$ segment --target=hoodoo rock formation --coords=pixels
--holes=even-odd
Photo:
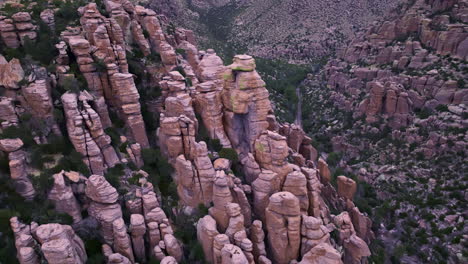
[[[54,69],[28,65],[14,58],[8,61],[0,55],[0,85],[6,89],[0,98],[1,137],[0,142],[1,158],[7,158],[9,173],[17,193],[28,200],[51,201],[56,212],[71,216],[73,225],[66,225],[60,214],[48,222],[32,213],[28,218],[31,225],[24,225],[17,216],[10,219],[19,263],[86,263],[88,256],[84,245],[97,258],[95,244],[103,251],[99,257],[106,263],[144,263],[153,260],[168,264],[205,262],[214,264],[365,263],[371,254],[369,245],[375,237],[367,210],[359,209],[360,178],[335,170],[337,154],[322,154],[312,144],[313,140],[299,125],[280,122],[275,116],[266,83],[261,77],[254,57],[245,54],[235,55],[232,64],[226,66],[213,49],[199,50],[192,31],[175,27],[166,17],[128,0],[104,0],[77,7],[76,20],[63,28],[63,12],[52,3],[40,12],[17,12],[9,17],[0,17],[0,37],[9,49],[22,49],[26,41],[42,41],[37,32],[38,18],[55,32]],[[466,60],[463,27],[439,20],[427,21],[415,15],[402,18],[394,23],[376,26],[343,51],[342,58],[326,65],[329,86],[337,93],[345,91],[359,98],[358,86],[369,95],[353,105],[364,123],[377,125],[382,118],[391,119],[392,127],[399,129],[411,124],[413,107],[449,102],[466,102],[464,94],[452,81],[433,80],[419,76],[399,76],[386,69],[350,66],[366,55],[374,54],[368,65],[377,63],[397,69],[401,66],[417,69],[428,67],[437,60],[432,53]],[[409,40],[395,48],[391,45],[401,34],[418,34],[419,40]],[[433,24],[447,26],[444,34],[432,28]],[[465,19],[461,4],[457,13],[460,20]],[[34,126],[36,120],[44,121],[45,127]],[[25,128],[31,130],[31,138],[24,135]],[[325,142],[331,146],[339,145],[340,141]],[[406,91],[405,86],[417,87],[412,91]]]

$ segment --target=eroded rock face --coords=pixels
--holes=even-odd
[[[17,48],[24,44],[25,39],[27,38],[32,41],[33,41],[37,38],[36,26],[32,24],[31,15],[27,12],[19,12],[12,15],[11,19],[3,16],[0,19],[0,35],[3,41],[8,48]]]
[[[117,190],[108,183],[103,176],[97,175],[92,175],[86,182],[85,192],[87,197],[92,200],[89,206],[88,211],[89,215],[97,219],[101,226],[101,233],[106,243],[112,246],[114,243],[114,233],[113,222],[123,217],[122,216],[122,211],[120,206],[117,202],[118,196]]]
[[[112,223],[114,239],[114,245],[113,247],[115,252],[120,254],[129,259],[132,263],[135,262],[130,237],[127,232],[127,228],[123,219],[124,218],[119,218]]]
[[[256,261],[260,261],[261,256],[262,257],[266,258],[267,255],[266,248],[264,240],[265,240],[265,234],[263,230],[263,225],[262,221],[258,220],[254,220],[252,225],[251,228],[251,235],[250,237],[253,244],[253,248],[252,253],[253,254]]]
[[[270,197],[268,206],[266,209],[266,226],[268,233],[268,239],[269,245],[272,251],[272,262],[286,264],[299,257],[300,241],[300,225],[301,221],[299,200],[292,194],[288,192],[279,192],[274,194]]]
[[[282,190],[283,191],[289,192],[293,194],[299,199],[301,212],[307,213],[309,208],[309,201],[307,187],[307,182],[306,178],[304,174],[298,171],[293,171],[287,175],[283,185]]]
[[[24,73],[24,72],[21,66],[21,64],[19,60],[15,58],[9,61],[9,63],[1,54],[0,57],[0,86],[3,86],[8,89],[18,89],[19,87],[18,83],[25,78]],[[1,23],[0,26],[1,28]]]
[[[111,138],[104,132],[100,117],[94,109],[90,106],[89,101],[92,101],[89,94],[81,92],[79,96],[73,93],[66,93],[61,96],[67,122],[67,128],[70,139],[77,151],[83,155],[83,160],[90,168],[92,173],[103,175],[105,168],[114,166],[120,162],[114,149],[111,145]]]
[[[36,243],[31,233],[31,226],[23,224],[17,217],[12,217],[10,220],[10,226],[14,234],[17,253],[16,255],[20,263],[29,263],[34,264],[39,263],[40,257],[34,249]]]
[[[197,226],[197,237],[201,244],[205,255],[206,260],[211,263],[220,263],[214,260],[213,252],[214,248],[213,241],[216,236],[219,235],[216,225],[216,220],[211,216],[207,215],[198,221]]]
[[[355,181],[351,179],[344,176],[338,176],[337,178],[338,190],[338,194],[344,198],[352,200],[357,189],[357,186]]]
[[[245,255],[242,250],[238,247],[232,244],[225,244],[221,251],[222,259],[221,264],[247,264],[249,263]]]
[[[233,146],[238,152],[246,154],[249,152],[254,152],[254,145],[255,141],[262,132],[268,128],[267,116],[272,110],[270,102],[268,99],[269,94],[265,87],[265,84],[258,74],[255,70],[255,63],[252,57],[245,55],[237,55],[234,59],[234,63],[228,67],[222,75],[224,80],[224,88],[222,94],[222,98],[225,109],[224,115],[225,121],[225,130]],[[244,67],[238,65],[248,65]]]
[[[22,90],[23,95],[29,107],[31,107],[31,111],[32,115],[41,118],[45,119],[53,117],[53,107],[52,98],[50,94],[50,90],[49,83],[45,80],[36,80],[35,82],[29,85],[24,87]]]
[[[167,234],[165,235],[164,236],[164,241],[166,252],[171,256],[178,262],[180,262],[182,260],[183,254],[182,248],[179,241],[175,238],[173,234]]]
[[[319,158],[318,163],[318,168],[321,182],[325,184],[329,183],[331,180],[331,174],[330,170],[326,161],[321,158]]]
[[[40,15],[41,20],[45,23],[53,30],[55,30],[55,22],[54,11],[51,9],[46,9],[42,11]]]
[[[109,77],[113,89],[113,93],[117,99],[122,111],[124,118],[129,129],[131,130],[133,139],[143,148],[149,147],[149,144],[142,115],[141,114],[141,109],[139,101],[139,95],[133,80],[133,75],[126,73],[116,73]]]
[[[1,122],[1,126],[4,128],[14,125],[17,125],[19,122],[18,116],[15,110],[12,99],[8,97],[0,97],[0,117],[3,121]]]
[[[359,263],[363,259],[371,255],[371,253],[365,241],[358,237],[355,231],[353,224],[349,215],[347,212],[344,212],[334,218],[334,223],[339,229],[339,242],[344,246],[345,250],[344,261],[347,263]]]
[[[145,220],[144,219],[143,215],[137,214],[132,214],[130,220],[130,228],[132,243],[134,251],[135,256],[138,261],[142,261],[146,259],[145,246],[144,236],[146,232]]]
[[[15,27],[13,23],[13,20],[2,16],[0,19],[0,35],[3,41],[7,47],[12,48],[16,48],[20,47],[20,43]]]
[[[233,203],[229,203],[227,204],[226,205],[226,211],[229,218],[229,222],[225,232],[225,234],[229,237],[230,241],[234,242],[236,233],[244,231],[244,218],[242,214],[241,213],[241,209],[239,205],[240,204]]]
[[[330,237],[328,227],[324,226],[321,219],[310,216],[302,215],[301,234],[302,238],[301,247],[301,254],[303,257],[312,249],[318,245],[325,243],[330,243]]]
[[[35,190],[30,179],[29,179],[27,170],[26,153],[25,151],[21,149],[23,147],[23,143],[21,139],[17,138],[18,139],[4,139],[0,140],[0,150],[6,152],[8,155],[10,172],[10,176],[13,181],[16,192],[26,199],[31,200],[35,197]]]
[[[63,171],[59,173],[54,175],[53,174],[54,180],[54,184],[49,194],[48,199],[55,201],[55,208],[57,211],[66,213],[72,217],[74,224],[82,220],[81,212],[81,208],[73,192],[72,188],[64,176],[65,172]]]
[[[258,177],[252,184],[252,189],[254,197],[254,201],[253,205],[255,214],[263,221],[265,221],[265,210],[268,205],[270,196],[274,193],[279,191],[281,187],[279,179],[277,174],[271,171],[267,170],[263,170]]]
[[[34,231],[34,236],[41,245],[41,249],[47,262],[56,264],[63,263],[71,264],[74,263],[86,263],[87,257],[83,241],[74,232],[70,226],[57,224],[47,224],[45,225],[41,225]]]
[[[314,247],[304,255],[302,259],[299,263],[302,264],[342,264],[341,256],[338,251],[329,244],[327,243],[322,243]]]
[[[256,141],[255,144],[255,157],[261,167],[275,172],[278,176],[281,185],[283,184],[288,173],[292,172],[292,168],[286,160],[288,156],[288,147],[286,142],[286,138],[274,132],[268,131],[264,131]]]
[[[228,204],[233,202],[233,198],[229,186],[229,180],[226,174],[222,171],[216,171],[216,177],[214,181],[213,192],[213,202],[214,206],[209,209],[210,215],[215,219],[220,231],[224,232],[228,226],[229,220],[227,213],[227,209],[226,207]]]

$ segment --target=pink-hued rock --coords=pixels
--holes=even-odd
[[[220,235],[216,235],[213,240],[213,250],[212,254],[213,258],[213,263],[215,264],[222,263],[222,250],[225,245],[230,244],[229,238],[227,235],[223,234],[218,234]]]
[[[302,173],[306,176],[307,182],[307,189],[309,201],[309,205],[308,214],[317,218],[322,217],[327,214],[327,209],[324,201],[321,195],[321,190],[323,186],[320,182],[319,178],[319,174],[317,170],[309,168],[302,167],[301,169]]]
[[[255,63],[252,57],[245,55],[237,55],[234,59],[235,63],[227,67],[222,76],[224,80],[224,88],[222,92],[222,98],[225,109],[224,115],[225,123],[225,130],[234,148],[239,152],[245,154],[249,152],[254,152],[254,145],[255,141],[261,133],[269,127],[267,117],[272,111],[271,103],[268,98],[269,94],[265,87],[265,83],[255,70]],[[249,65],[243,68],[239,66],[240,61]],[[248,130],[243,130],[243,124],[248,125]]]
[[[321,158],[319,158],[318,163],[318,168],[320,176],[321,182],[325,184],[330,182],[331,180],[331,173],[327,163],[326,162],[326,161]]]
[[[113,225],[114,221],[122,217],[122,211],[120,205],[117,203],[118,195],[117,191],[107,182],[103,176],[96,175],[92,175],[86,182],[85,192],[87,197],[92,200],[89,206],[88,211],[89,215],[94,217],[100,223],[101,227],[100,231],[106,243],[113,246],[114,238],[114,234]]]
[[[129,259],[132,263],[136,261],[135,260],[133,254],[132,245],[130,240],[130,236],[128,235],[126,226],[124,221],[123,218],[119,218],[112,223],[113,229],[114,243],[113,248],[116,253],[119,253]]]
[[[59,212],[67,213],[69,215],[73,218],[73,222],[76,223],[82,220],[81,209],[79,204],[74,194],[71,186],[66,181],[64,176],[65,172],[63,171],[54,175],[53,176],[54,180],[54,184],[48,196],[50,200],[54,201],[55,205],[55,209]]]
[[[376,116],[378,114],[381,112],[383,103],[383,99],[385,92],[384,87],[381,83],[377,82],[373,82],[375,83],[371,83],[370,94],[370,98],[369,103],[367,107],[366,114],[367,118],[366,119],[367,122],[373,122],[377,121]]]
[[[12,99],[8,97],[0,97],[0,118],[2,121],[0,126],[4,128],[8,127],[12,125],[17,125],[19,122],[18,116],[15,110],[15,108],[13,104],[13,99]]]
[[[242,250],[238,247],[232,244],[225,244],[221,251],[222,259],[221,264],[249,264],[249,263],[245,255]]]
[[[67,122],[67,128],[70,140],[73,144],[76,150],[84,156],[83,160],[90,168],[92,173],[96,174],[103,175],[106,167],[112,167],[120,162],[115,151],[111,145],[111,138],[104,132],[100,117],[88,102],[89,98],[89,94],[81,92],[79,97],[73,93],[68,92],[61,96]]]
[[[322,243],[314,247],[304,255],[302,259],[299,263],[302,264],[342,264],[341,256],[339,252],[329,244],[327,243]]]
[[[167,256],[163,258],[160,263],[163,264],[176,264],[178,263],[176,259],[174,257],[170,256]]]
[[[31,113],[35,116],[41,118],[49,118],[53,116],[53,107],[52,98],[50,94],[50,90],[49,83],[45,80],[36,80],[35,82],[27,86],[23,87],[22,92],[25,99],[29,107],[31,107]]]
[[[8,155],[10,172],[10,176],[13,181],[16,192],[26,199],[31,200],[35,197],[35,190],[30,179],[29,179],[27,170],[26,153],[25,151],[21,149],[23,145],[22,139],[16,138],[18,139],[4,139],[0,140],[0,150],[6,152]]]
[[[132,263],[129,259],[122,255],[118,253],[114,253],[108,256],[108,262],[106,263],[113,264],[130,264]]]
[[[266,210],[266,226],[268,233],[268,242],[271,250],[273,263],[286,264],[293,260],[297,259],[299,255],[299,251],[301,242],[300,231],[300,225],[301,221],[299,200],[292,194],[288,192],[279,192],[274,194],[270,197],[270,201]]]
[[[209,263],[219,263],[214,261],[213,250],[214,247],[213,242],[214,239],[219,233],[216,226],[216,221],[211,215],[206,215],[198,221],[197,226],[197,239],[201,244],[204,252],[205,258]],[[229,243],[229,238],[228,241]]]
[[[241,213],[241,209],[239,205],[240,204],[233,203],[230,203],[226,204],[226,212],[229,218],[229,222],[227,227],[225,233],[229,238],[231,242],[234,242],[234,236],[237,232],[244,231],[244,218],[242,214]]]
[[[362,259],[367,257],[371,255],[371,253],[368,246],[364,240],[357,236],[352,222],[348,213],[347,212],[343,212],[334,218],[334,224],[338,227],[339,233],[339,243],[343,245],[345,249],[345,255],[344,259],[346,263],[359,263]]]
[[[145,246],[144,236],[146,232],[146,228],[144,219],[143,215],[137,214],[132,214],[130,218],[130,226],[129,230],[131,234],[132,243],[136,259],[139,261],[142,261],[146,259]]]
[[[301,243],[301,255],[303,256],[313,248],[318,245],[322,243],[330,243],[330,237],[328,227],[324,226],[321,219],[309,216],[302,215],[301,234],[302,238]]]
[[[164,237],[164,243],[166,248],[165,248],[168,254],[173,257],[178,262],[180,262],[182,259],[183,255],[183,251],[179,241],[171,234],[166,234]]]
[[[220,231],[224,232],[228,226],[229,218],[227,214],[227,210],[226,205],[233,202],[233,198],[232,194],[230,190],[228,176],[222,171],[216,171],[216,177],[214,181],[213,190],[213,202],[214,206],[209,209],[209,214],[215,219]]]
[[[272,171],[278,174],[279,179],[281,184],[284,183],[285,178],[288,173],[292,172],[292,169],[287,162],[288,153],[289,149],[286,142],[286,138],[274,132],[268,131],[263,131],[255,143],[255,157],[257,161],[261,167]]]
[[[307,187],[307,182],[306,178],[304,174],[298,171],[293,171],[287,175],[282,188],[282,191],[289,192],[295,195],[299,199],[301,212],[303,213],[307,213],[309,208],[309,201]]]
[[[16,48],[20,47],[21,44],[12,19],[7,18],[2,16],[1,18],[0,16],[0,36],[5,44],[7,48]]]
[[[99,203],[106,204],[112,204],[117,202],[118,196],[117,190],[113,187],[110,184],[103,176],[95,175],[91,175],[86,183],[86,187],[85,191],[87,196],[94,201]]]
[[[112,86],[113,92],[115,96],[120,107],[127,125],[131,132],[133,139],[143,148],[149,147],[148,139],[146,133],[145,127],[141,113],[141,109],[139,101],[139,95],[133,79],[133,75],[129,74],[119,73],[114,73],[110,78],[110,82]]]
[[[25,75],[20,62],[19,59],[14,58],[8,62],[6,60],[1,54],[0,56],[0,86],[4,86],[8,89],[16,89],[20,88],[18,84],[20,81],[24,79]],[[1,28],[1,23],[0,26]]]
[[[251,240],[253,244],[253,248],[252,252],[256,261],[258,261],[261,256],[262,256],[266,257],[267,255],[266,248],[264,240],[265,240],[265,234],[263,230],[263,225],[262,221],[258,220],[255,220],[252,225],[250,231],[250,240]]]
[[[35,230],[34,235],[37,240],[41,245],[41,249],[47,262],[52,264],[67,263],[65,264],[80,263],[85,263],[87,259],[87,255],[85,249],[84,244],[80,237],[78,237],[70,226],[57,224],[44,224],[46,225],[41,225]]]
[[[344,198],[352,200],[357,190],[357,185],[355,181],[351,179],[344,176],[338,176],[337,179],[338,190],[338,194]]]
[[[54,10],[50,9],[45,9],[40,13],[40,17],[43,22],[46,23],[53,31],[55,28],[55,17]]]

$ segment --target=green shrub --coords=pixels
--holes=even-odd
[[[142,178],[144,178],[144,176],[138,173],[136,174],[135,174],[130,178],[128,179],[128,183],[132,185],[136,185],[139,186],[139,180]]]
[[[78,11],[78,7],[83,6],[85,1],[81,0],[76,0],[72,1],[68,0],[62,2],[62,1],[55,3],[59,8],[55,13],[55,25],[56,33],[59,34],[66,29],[66,27],[70,25],[77,24],[80,18]]]
[[[208,148],[217,152],[220,152],[222,149],[223,148],[222,144],[221,144],[219,139],[212,139],[208,140]]]
[[[464,79],[460,79],[457,81],[458,87],[459,89],[463,89],[466,88],[466,81]]]
[[[104,176],[105,176],[106,180],[115,188],[118,190],[119,190],[121,177],[125,176],[124,167],[122,164],[118,164],[113,167],[108,169]]]
[[[186,55],[186,50],[181,48],[177,48],[176,51],[176,53],[180,54],[184,56]]]
[[[341,153],[333,152],[328,155],[327,162],[329,166],[333,167],[337,166],[342,157],[342,155]]]
[[[66,76],[62,81],[60,84],[61,88],[65,91],[63,92],[71,92],[77,94],[80,92],[81,88],[80,86],[81,86],[77,78],[76,78],[72,76]]]
[[[25,53],[29,55],[35,60],[39,62],[43,65],[46,66],[50,65],[54,58],[58,55],[57,50],[54,45],[58,42],[54,35],[46,24],[39,19],[39,30],[37,38],[35,41],[31,41],[26,35],[24,42],[23,48]]]
[[[183,77],[186,77],[186,73],[183,67],[181,66],[176,66],[174,69],[174,70],[179,72]]]
[[[119,117],[115,111],[109,111],[109,116],[114,127],[119,128],[124,128],[125,126],[125,122],[119,118]]]
[[[120,136],[117,130],[113,127],[109,127],[104,130],[107,135],[111,138],[111,144],[116,148],[120,147],[121,143]]]
[[[219,157],[222,158],[228,159],[232,161],[234,163],[238,162],[238,155],[235,149],[229,148],[222,148],[220,152],[219,150]]]
[[[107,67],[106,63],[102,60],[98,60],[93,63],[93,64],[95,67],[97,72],[102,73],[106,73],[107,71]]]
[[[99,240],[95,239],[90,239],[92,240],[85,240],[85,246],[86,252],[88,256],[88,259],[86,263],[91,264],[95,264],[104,263],[104,257],[102,254],[102,244]]]
[[[178,199],[174,184],[173,185],[172,174],[173,168],[162,155],[159,149],[142,149],[142,158],[144,162],[143,170],[147,172],[149,175],[148,179],[153,185],[158,187],[162,195],[165,197],[171,198],[173,202],[177,202]]]
[[[151,50],[151,54],[145,57],[151,62],[156,63],[160,63],[162,61],[161,58],[160,54],[156,52],[152,51]]]
[[[443,104],[439,105],[436,107],[436,109],[437,111],[442,112],[448,112],[449,110],[448,111],[448,106]]]
[[[430,108],[424,107],[418,111],[415,112],[418,117],[418,118],[422,119],[426,119],[432,115],[432,110],[428,109]]]

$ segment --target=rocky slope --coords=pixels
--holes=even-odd
[[[355,34],[386,14],[391,9],[397,7],[398,1],[390,1],[386,0],[372,1],[363,0],[355,1],[336,1],[332,0],[322,1],[311,0],[293,1],[195,1],[179,0],[175,1],[157,0],[149,1],[149,6],[155,10],[173,18],[174,22],[203,33],[201,37],[202,44],[210,46],[219,41],[217,48],[226,53],[244,51],[255,56],[271,59],[282,59],[294,63],[301,63],[308,62],[332,55],[336,50],[353,38]]]
[[[336,176],[345,174],[361,182],[356,203],[373,217],[377,239],[371,247],[382,262],[385,258],[406,263],[461,263],[466,261],[467,252],[464,248],[466,241],[466,194],[467,116],[467,54],[468,50],[467,1],[413,1],[390,19],[374,25],[351,42],[336,59],[330,61],[320,73],[304,82],[304,129],[310,131],[318,149],[330,153],[327,160],[339,167],[332,173]]]
[[[4,6],[0,19],[0,83],[2,87],[0,115],[2,120],[0,137],[1,163],[1,260],[10,263],[171,263],[354,263],[365,262],[372,254],[368,246],[374,238],[371,219],[353,203],[358,182],[343,175],[337,179],[337,189],[333,186],[331,168],[312,145],[312,140],[299,126],[277,122],[265,83],[257,71],[255,59],[248,55],[236,55],[227,67],[213,49],[198,50],[193,31],[172,26],[167,18],[149,9],[126,0],[105,0],[91,3],[85,1],[63,2],[34,1]]]

